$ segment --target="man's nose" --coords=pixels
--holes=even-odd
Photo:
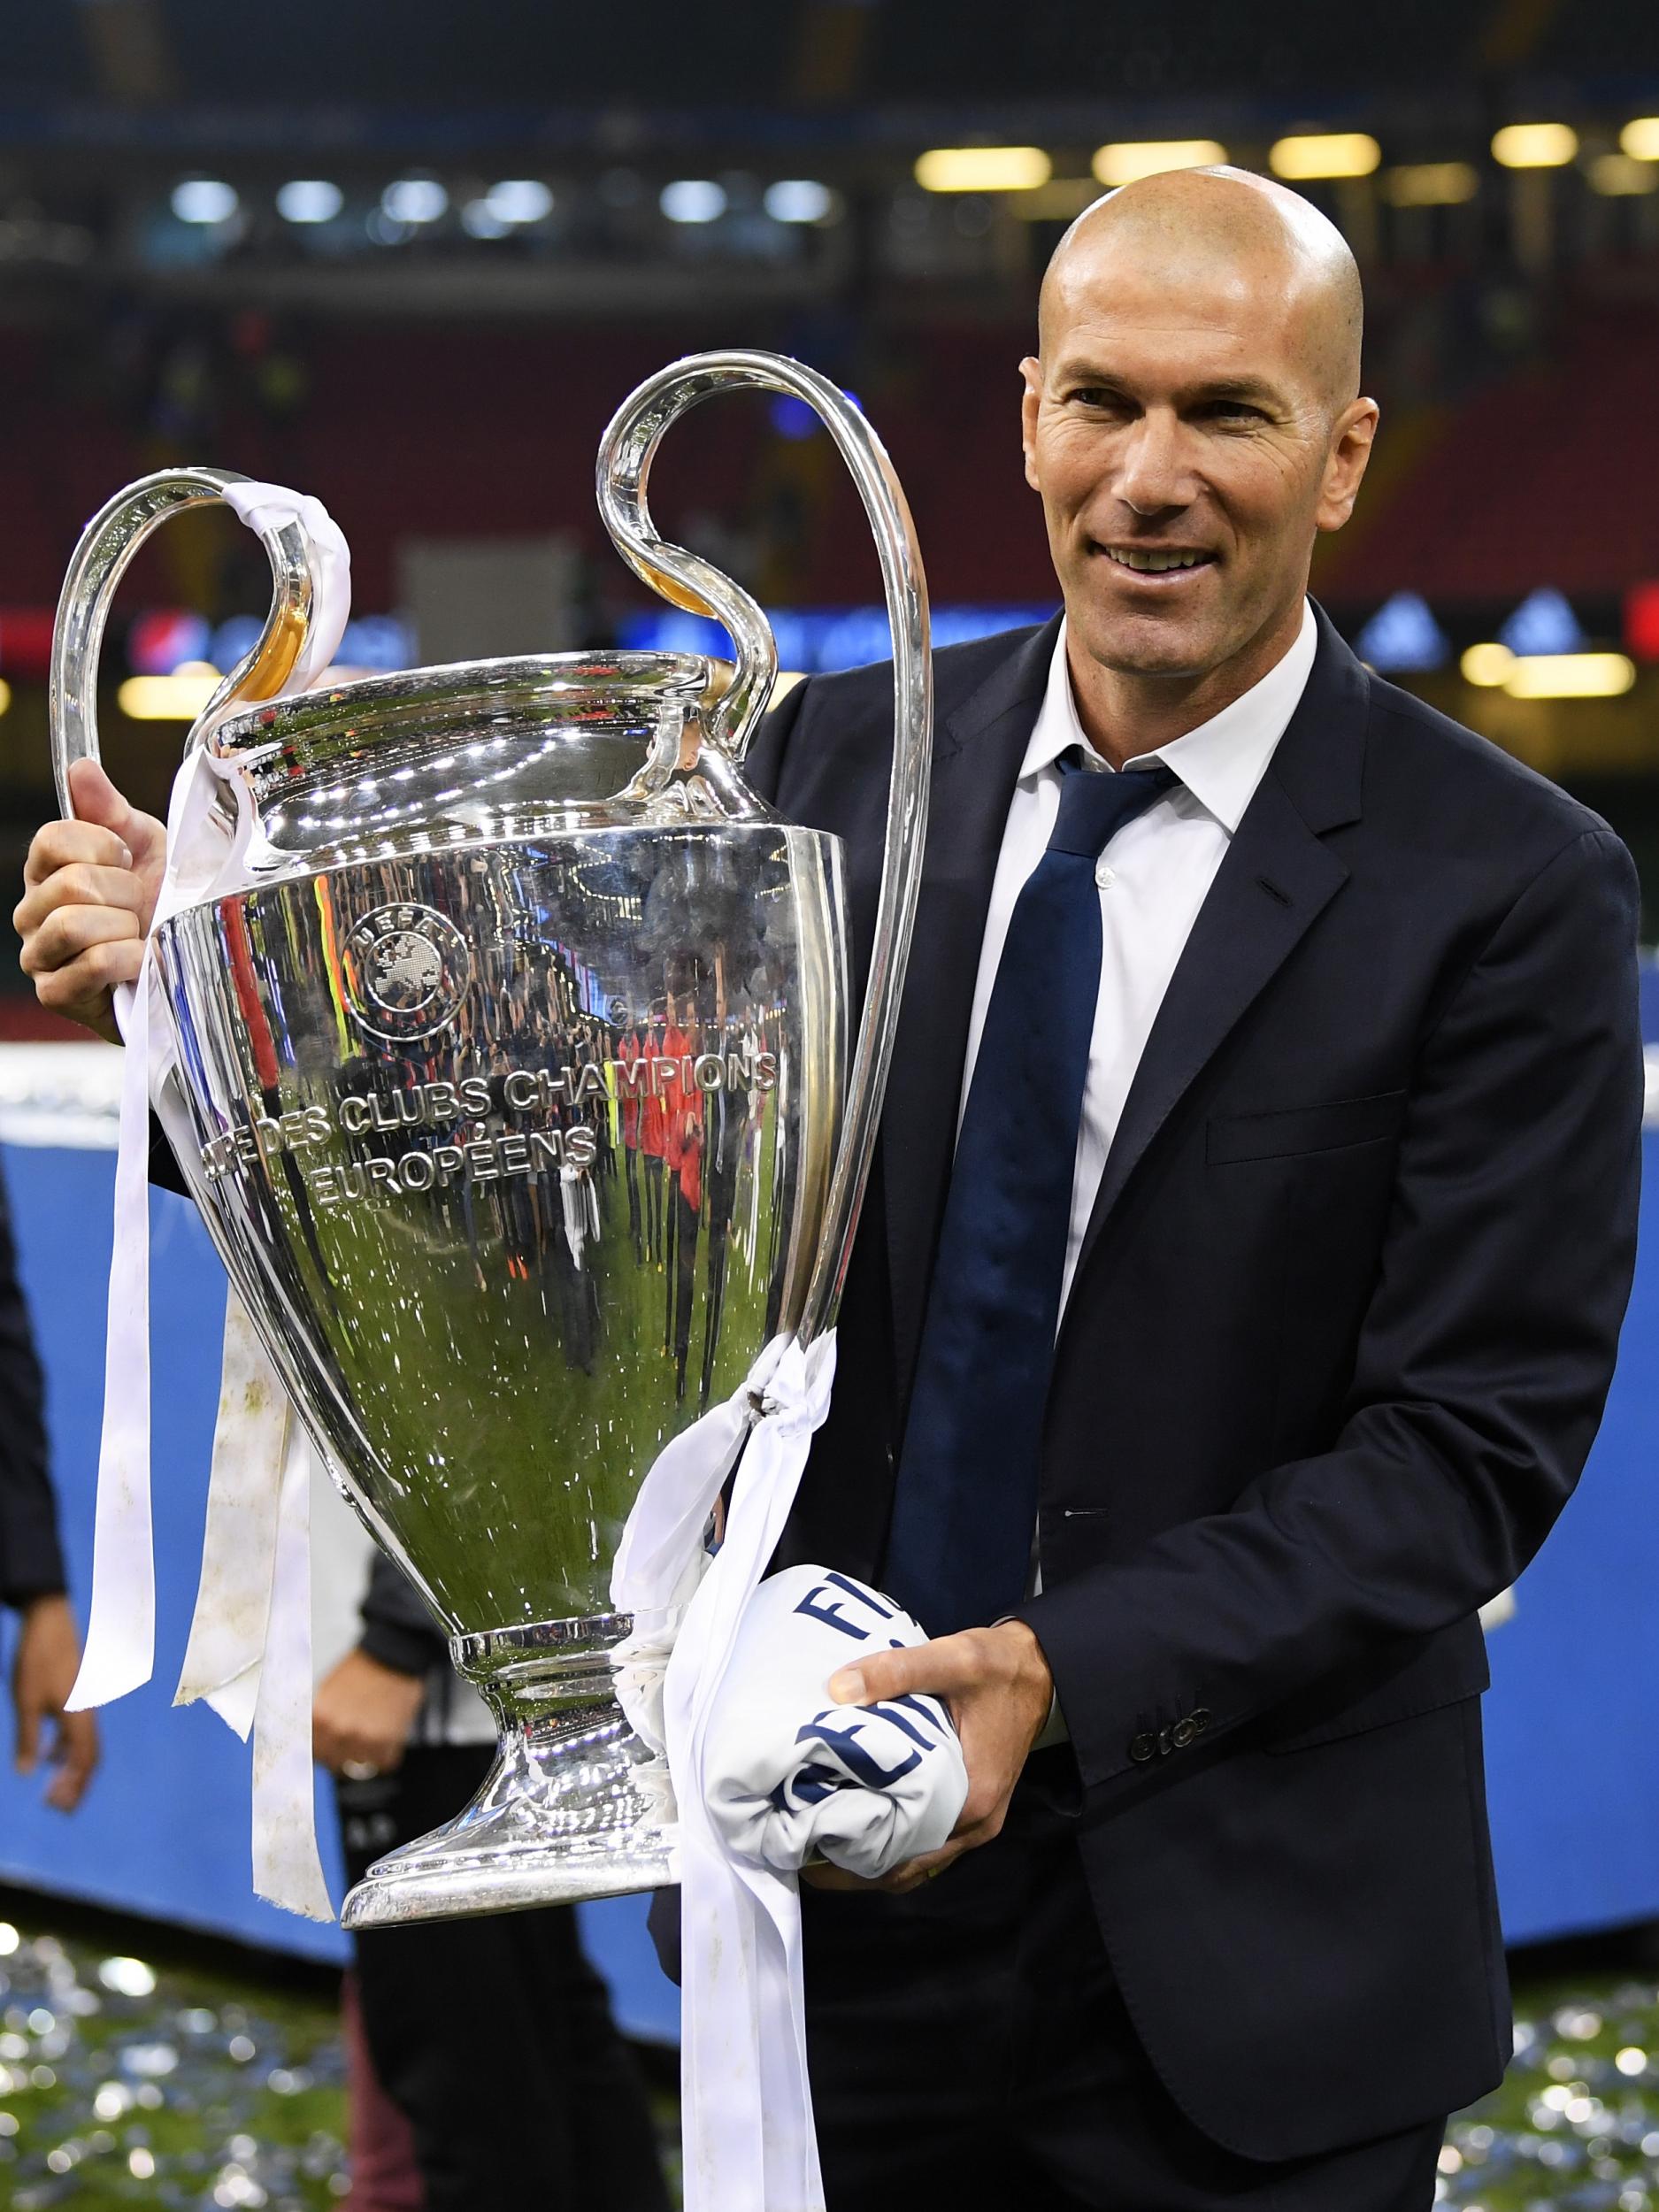
[[[1152,410],[1128,427],[1118,453],[1114,488],[1118,498],[1138,514],[1148,515],[1189,503],[1194,493],[1181,425],[1171,411]]]

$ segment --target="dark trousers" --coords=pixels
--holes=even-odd
[[[648,2101],[632,2056],[611,2020],[606,1990],[582,1955],[574,1912],[557,1908],[364,1932],[356,1939],[358,1998],[365,2034],[380,2082],[411,2122],[429,2212],[502,2212],[519,2205],[555,2212],[667,2212]],[[395,1774],[337,1785],[348,1871],[355,1881],[373,1858],[452,1817],[480,1783],[490,1762],[488,1746],[412,1748]]]
[[[810,2063],[829,2212],[862,2212],[883,2203],[949,2207],[956,2212],[1426,2212],[1432,2202],[1442,2123],[1313,2160],[1262,2165],[1221,2149],[1181,2113],[1151,2067],[1131,2025],[1100,1937],[1070,1824],[1028,1780],[1018,1794],[1004,1833],[909,1898],[803,1890]],[[1065,1750],[1039,1755],[1039,1762],[1070,1761]]]

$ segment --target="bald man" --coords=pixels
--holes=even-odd
[[[1417,2212],[1431,2203],[1444,2116],[1498,2081],[1511,2040],[1481,1781],[1479,1606],[1516,1578],[1572,1489],[1601,1417],[1632,1268],[1640,1096],[1632,863],[1609,826],[1546,781],[1364,671],[1305,596],[1315,537],[1348,520],[1378,420],[1359,388],[1360,286],[1343,241],[1305,202],[1257,178],[1217,169],[1145,180],[1091,208],[1063,241],[1042,291],[1039,355],[1022,364],[1025,470],[1041,500],[1065,611],[1042,628],[943,651],[924,890],[877,1164],[845,1289],[835,1393],[784,1553],[853,1571],[910,1603],[934,1640],[860,1660],[831,1682],[843,1700],[943,1692],[961,1728],[972,1786],[956,1837],[884,1886],[807,1891],[807,2024],[831,2212],[895,2204],[966,2212]],[[801,684],[764,729],[753,772],[784,815],[844,838],[856,974],[869,964],[893,733],[889,675],[875,669]],[[42,999],[97,1024],[146,927],[154,831],[88,782],[85,821],[41,833],[18,918]]]
[[[879,1154],[842,1308],[837,1392],[789,1535],[789,1556],[849,1567],[910,1604],[936,1641],[861,1663],[831,1685],[845,1699],[943,1691],[962,1728],[973,1786],[957,1836],[878,1893],[807,1893],[808,2029],[830,2206],[1409,2212],[1431,2205],[1445,2116],[1498,2082],[1511,2038],[1482,1790],[1480,1605],[1516,1578],[1572,1489],[1600,1419],[1632,1273],[1640,1094],[1632,864],[1609,826],[1540,778],[1366,672],[1305,596],[1315,538],[1348,521],[1379,419],[1360,389],[1361,287],[1342,239],[1304,200],[1260,178],[1215,169],[1147,180],[1096,204],[1063,240],[1042,288],[1039,353],[1022,363],[1025,472],[1040,496],[1065,611],[1044,628],[942,651],[926,876]],[[757,779],[784,815],[844,835],[860,970],[873,926],[892,715],[887,672],[872,669],[800,685],[763,733]]]

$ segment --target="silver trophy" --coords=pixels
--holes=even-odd
[[[380,1861],[347,1900],[345,1924],[359,1927],[632,1892],[674,1879],[674,1813],[660,1752],[630,1726],[614,1691],[630,1620],[610,1610],[611,1564],[638,1486],[664,1443],[710,1404],[733,1395],[775,1335],[810,1339],[833,1319],[879,1110],[919,874],[931,715],[926,590],[908,509],[883,449],[862,416],[823,376],[780,357],[731,351],[684,360],[639,388],[606,430],[596,470],[603,518],[634,572],[675,603],[718,618],[735,644],[735,667],[684,653],[578,652],[428,668],[276,699],[310,623],[313,583],[296,528],[265,532],[276,590],[261,644],[224,682],[189,737],[234,769],[254,804],[243,891],[183,908],[158,927],[156,948],[178,1050],[169,1124],[189,1132],[181,1166],[232,1279],[334,1479],[447,1627],[456,1665],[487,1696],[501,1725],[497,1762],[476,1799],[447,1826]],[[650,460],[667,426],[701,399],[739,387],[787,392],[814,406],[853,472],[878,541],[895,650],[895,732],[886,863],[862,1025],[849,1068],[849,951],[839,841],[782,821],[744,785],[741,761],[776,675],[776,648],[762,610],[707,561],[657,538],[645,501]],[[193,468],[152,475],[111,500],[83,535],[61,602],[52,689],[55,766],[96,755],[96,659],[111,595],[134,551],[158,523],[241,480]]]

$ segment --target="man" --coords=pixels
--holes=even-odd
[[[503,2206],[580,2204],[599,2212],[666,2212],[667,2202],[644,2082],[611,2014],[608,1990],[585,1955],[576,1913],[559,1907],[497,1917],[467,1918],[360,1932],[355,1939],[356,2020],[371,2068],[352,2074],[353,2106],[372,2111],[376,2083],[406,2121],[422,2212],[495,2212]],[[357,1641],[319,1682],[312,1715],[313,1750],[334,1776],[347,1877],[357,1881],[373,1861],[451,1818],[483,1783],[494,1757],[496,1731],[480,1698],[450,1668],[446,1641],[419,1596],[385,1555],[339,1527],[344,1510],[321,1522],[333,1544],[365,1575]],[[375,2204],[398,2200],[386,2186]]]
[[[972,1786],[956,1839],[877,1892],[808,1893],[808,2026],[827,2193],[837,2212],[880,2201],[1192,2212],[1417,2212],[1430,2203],[1444,2115],[1497,2081],[1509,2031],[1484,1813],[1478,1697],[1487,1678],[1476,1610],[1525,1565],[1578,1475],[1602,1408],[1632,1269],[1640,1103],[1632,866],[1605,823],[1483,742],[1367,675],[1304,597],[1315,535],[1348,519],[1378,416],[1358,392],[1359,283],[1342,240],[1305,202],[1263,180],[1224,169],[1147,180],[1095,205],[1066,236],[1044,285],[1039,356],[1025,364],[1025,446],[1066,603],[1063,624],[941,653],[926,868],[880,1152],[841,1307],[838,1386],[787,1536],[789,1553],[858,1572],[914,1603],[936,1640],[832,1678],[846,1700],[931,1688],[951,1700]],[[844,835],[856,959],[869,959],[891,740],[889,677],[872,670],[797,687],[757,743],[756,775],[786,817]],[[54,894],[50,870],[110,853],[88,828],[43,832],[20,918],[50,1003],[88,1002],[134,956],[93,945],[102,897],[143,912],[119,866]]]
[[[945,1692],[964,1734],[973,1788],[956,1839],[879,1894],[807,1893],[806,1978],[815,2095],[832,2208],[905,2196],[936,2204],[1401,2212],[1431,2203],[1444,2116],[1499,2079],[1510,2033],[1485,1819],[1478,1698],[1487,1675],[1476,1610],[1524,1567],[1577,1479],[1601,1415],[1632,1265],[1640,1091],[1630,860],[1604,823],[1494,749],[1367,675],[1304,599],[1314,537],[1347,521],[1378,418],[1358,389],[1359,283],[1342,241],[1303,201],[1260,180],[1217,171],[1149,180],[1095,205],[1064,240],[1043,287],[1039,357],[1024,364],[1024,449],[1066,603],[1063,625],[941,654],[926,868],[880,1150],[841,1314],[837,1393],[803,1489],[788,1548],[884,1583],[941,1637],[835,1678],[843,1698]],[[858,957],[868,958],[891,738],[886,670],[802,685],[760,738],[756,778],[785,817],[844,834]],[[1048,972],[1099,919],[1081,1011]],[[1096,797],[1123,800],[1093,850],[1067,818]],[[1064,772],[1082,748],[1122,778]]]
[[[15,1609],[19,1622],[12,1672],[15,1768],[22,1775],[34,1772],[43,1757],[51,1772],[45,1793],[46,1803],[65,1813],[78,1807],[98,1763],[99,1740],[95,1715],[64,1710],[80,1665],[80,1639],[68,1599],[50,1477],[41,1371],[27,1306],[18,1278],[15,1248],[4,1187],[0,1185],[0,1601]]]

